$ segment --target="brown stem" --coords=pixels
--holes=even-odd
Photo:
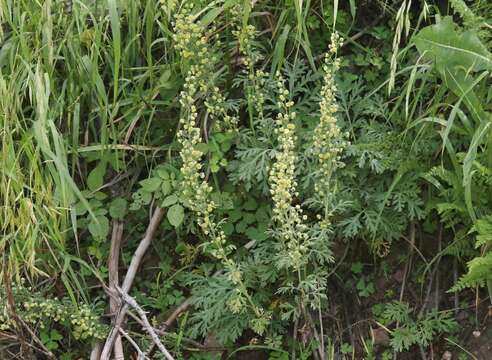
[[[116,293],[116,289],[119,284],[119,276],[118,272],[119,264],[119,256],[124,225],[122,221],[114,219],[112,223],[112,232],[110,252],[108,262],[109,284],[110,290]],[[114,345],[114,349],[113,352],[115,360],[124,360],[123,344],[122,343],[121,334],[117,334]],[[114,297],[110,296],[110,313],[117,313],[119,305],[119,301]]]
[[[164,346],[153,328],[150,323],[144,311],[133,298],[119,288],[117,289],[121,296],[124,302],[129,305],[136,310],[144,325],[145,330],[147,331],[150,336],[152,340],[163,354],[167,360],[175,360],[172,356]]]
[[[7,304],[7,310],[10,317],[14,320],[15,326],[15,332],[20,343],[20,349],[22,358],[31,359],[33,358],[33,354],[31,350],[28,345],[24,332],[24,325],[20,318],[17,314],[15,308],[15,301],[12,290],[11,285],[11,281],[8,268],[5,264],[5,258],[3,258],[3,279],[6,296]],[[47,351],[49,354],[49,358],[55,358],[51,352]],[[45,349],[44,345],[41,343],[43,350]]]
[[[150,245],[155,233],[163,219],[166,210],[158,207],[154,212],[147,228],[145,235],[139,244],[133,256],[121,288],[123,293],[128,293],[132,285],[141,262],[147,250]],[[127,304],[122,305],[120,304],[114,323],[109,333],[101,354],[100,360],[109,360],[110,355],[115,339],[119,333],[119,329],[124,321],[128,306]]]

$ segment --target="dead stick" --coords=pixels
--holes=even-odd
[[[112,222],[112,232],[110,252],[108,262],[109,282],[109,286],[112,291],[116,293],[116,287],[119,286],[119,276],[118,272],[119,264],[119,256],[123,232],[124,224],[121,220],[115,219]],[[115,360],[124,360],[124,356],[122,340],[120,334],[117,334],[114,345],[114,349],[113,352]],[[118,311],[119,303],[114,297],[110,296],[110,312],[115,313]]]
[[[163,353],[167,360],[175,360],[172,356],[164,346],[150,323],[144,311],[132,297],[126,293],[121,290],[123,289],[118,288],[118,292],[119,292],[124,302],[136,310],[142,321],[145,329],[151,337],[153,341],[157,346],[162,353]]]
[[[144,237],[139,244],[133,256],[121,288],[124,293],[128,293],[131,288],[142,259],[151,243],[153,237],[165,214],[165,209],[160,208],[156,208],[150,221]],[[124,320],[126,312],[129,307],[125,304],[119,306],[119,311],[113,325],[107,338],[101,354],[100,360],[109,360],[110,354],[116,337],[119,333],[119,329]]]

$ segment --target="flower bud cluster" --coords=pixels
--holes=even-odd
[[[173,38],[175,43],[175,47],[180,53],[181,57],[185,60],[189,60],[198,65],[207,65],[215,61],[209,57],[209,50],[207,44],[208,40],[202,25],[195,21],[195,17],[192,13],[193,5],[190,3],[186,3],[178,14],[176,14],[174,24],[174,33]]]
[[[210,68],[215,60],[210,60],[208,54],[210,53],[207,43],[207,37],[203,35],[205,31],[202,26],[194,23],[194,19],[191,13],[191,7],[186,5],[183,13],[176,17],[175,26],[175,36],[176,46],[183,57],[191,64],[185,78],[184,88],[180,95],[181,112],[180,125],[181,129],[177,132],[177,138],[182,147],[180,154],[182,160],[181,173],[183,177],[181,188],[182,194],[188,201],[188,205],[197,217],[197,222],[203,234],[210,239],[207,248],[212,256],[220,260],[226,271],[228,278],[236,287],[235,294],[228,300],[228,306],[232,312],[237,313],[245,309],[245,304],[249,303],[255,314],[263,314],[262,309],[255,305],[244,284],[241,271],[239,265],[227,256],[234,249],[234,245],[226,245],[226,236],[219,222],[215,221],[214,214],[217,205],[209,198],[213,188],[207,182],[202,162],[204,154],[197,149],[197,145],[202,141],[200,128],[198,124],[198,112],[196,104],[200,92],[204,94],[209,94],[204,103],[206,108],[212,119],[217,122],[218,118],[222,117],[220,123],[230,128],[237,124],[237,118],[228,115],[226,111],[225,100],[218,87],[210,86],[208,77],[213,73]]]
[[[41,329],[49,327],[54,323],[70,328],[72,335],[76,340],[99,339],[105,338],[107,331],[106,326],[100,323],[98,315],[94,313],[88,305],[83,304],[77,307],[67,300],[61,300],[57,298],[46,299],[35,293],[34,295],[27,289],[22,286],[13,290],[17,302],[16,311],[17,315],[28,324]],[[15,326],[13,319],[8,314],[4,297],[0,295],[0,306],[3,311],[0,315],[0,331],[14,330]]]
[[[23,303],[24,308],[26,311],[24,318],[27,322],[33,324],[45,318],[50,319],[56,322],[64,322],[67,317],[67,309],[59,300],[55,298],[56,299],[31,299]],[[44,328],[43,322],[40,322],[40,328]]]
[[[6,311],[6,307],[4,307],[2,313],[0,313],[0,331],[6,331],[14,328],[15,326],[13,319],[10,317],[8,315]]]
[[[267,74],[263,71],[259,69],[255,70],[255,66],[261,58],[260,54],[254,50],[253,44],[256,34],[256,29],[253,25],[249,24],[244,25],[242,21],[242,10],[241,6],[237,5],[230,10],[233,19],[238,19],[234,24],[235,28],[231,33],[237,38],[238,44],[239,52],[242,57],[241,62],[245,69],[247,80],[247,89],[246,93],[249,103],[254,105],[254,107],[260,116],[263,112],[263,107],[265,100],[265,96],[263,90]]]
[[[76,312],[70,315],[70,320],[72,327],[72,331],[75,338],[79,340],[84,340],[90,338],[103,339],[106,335],[105,327],[97,321],[97,317],[92,311],[88,305],[82,304]]]
[[[290,110],[294,104],[289,98],[289,91],[285,88],[283,79],[280,73],[276,73],[277,83],[279,112],[275,121],[276,126],[275,133],[277,135],[278,145],[274,163],[269,173],[270,190],[274,204],[273,213],[273,220],[277,223],[279,236],[285,246],[289,260],[289,266],[296,270],[303,264],[306,258],[308,236],[307,233],[308,228],[305,222],[307,219],[307,215],[303,214],[303,210],[300,205],[293,205],[294,197],[299,196],[296,189],[298,184],[295,179],[295,165],[297,158],[295,150],[297,138],[295,131],[296,128],[294,122],[297,114]]]
[[[159,2],[160,6],[164,13],[165,14],[169,17],[170,17],[172,13],[173,13],[177,5],[177,0],[159,0]]]
[[[211,119],[214,123],[215,128],[214,129],[219,132],[227,131],[227,132],[236,130],[239,120],[238,116],[234,115],[229,115],[226,108],[226,101],[224,95],[220,91],[218,87],[215,86],[211,88],[211,94],[204,103],[206,107]]]
[[[183,60],[191,64],[185,84],[185,91],[190,90],[188,96],[192,97],[199,92],[207,96],[205,103],[206,108],[215,126],[218,130],[230,131],[236,129],[238,121],[238,116],[229,115],[227,111],[225,98],[218,87],[213,85],[212,77],[209,75],[214,73],[214,65],[218,60],[208,44],[212,36],[213,30],[206,31],[202,25],[196,21],[195,17],[192,13],[193,5],[187,2],[183,7],[180,13],[176,15],[174,25],[174,35],[175,47],[179,52]]]
[[[336,113],[338,109],[336,102],[336,87],[334,75],[340,66],[340,61],[336,58],[337,50],[343,41],[335,31],[332,35],[329,51],[325,56],[325,61],[323,67],[324,74],[323,85],[321,91],[320,114],[320,120],[314,131],[313,140],[313,152],[317,158],[320,168],[320,176],[319,181],[315,186],[315,190],[321,195],[325,194],[329,190],[332,174],[337,166],[343,166],[340,155],[343,150],[348,144],[345,138],[337,124]]]

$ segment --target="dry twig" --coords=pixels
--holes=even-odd
[[[119,262],[119,255],[124,225],[122,221],[114,219],[112,223],[112,232],[110,252],[108,261],[109,283],[109,288],[114,292],[116,291],[116,287],[119,286],[119,276],[118,272]],[[124,360],[123,344],[122,343],[121,337],[118,333],[115,340],[113,353],[116,360]],[[116,298],[110,296],[110,312],[115,313],[118,311],[119,303]]]
[[[128,293],[131,288],[142,259],[151,243],[153,237],[165,214],[165,209],[160,208],[156,208],[151,218],[144,237],[140,242],[133,256],[121,288],[123,293]],[[107,338],[100,357],[100,360],[109,360],[115,339],[119,333],[119,329],[124,321],[126,313],[128,310],[128,304],[120,304],[117,314]]]
[[[143,310],[133,298],[118,287],[117,289],[122,298],[124,302],[130,306],[135,309],[138,314],[143,322],[143,326],[152,339],[155,344],[168,360],[175,360],[172,356],[164,346],[160,340],[154,329],[147,318],[146,314]]]

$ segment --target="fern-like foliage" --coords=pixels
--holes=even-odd
[[[451,291],[458,291],[468,287],[483,286],[487,285],[490,293],[492,281],[492,252],[491,248],[492,242],[492,214],[481,219],[477,220],[472,229],[472,231],[477,233],[475,245],[476,248],[482,248],[482,254],[468,262],[468,272],[460,278]]]
[[[385,305],[382,315],[383,322],[388,326],[394,323],[400,324],[391,333],[391,338],[390,343],[394,350],[398,352],[409,350],[411,346],[415,345],[428,346],[437,335],[452,332],[456,329],[456,322],[449,312],[433,312],[429,313],[420,319],[414,320],[411,315],[411,310],[407,303],[395,301]]]
[[[193,303],[195,310],[191,317],[192,329],[191,327],[190,335],[195,338],[200,336],[205,337],[212,331],[219,341],[224,344],[228,344],[237,340],[248,327],[250,322],[254,317],[250,312],[245,311],[235,314],[229,312],[228,303],[235,295],[235,288],[223,273],[210,277],[193,274],[188,274],[186,284],[193,288]]]

